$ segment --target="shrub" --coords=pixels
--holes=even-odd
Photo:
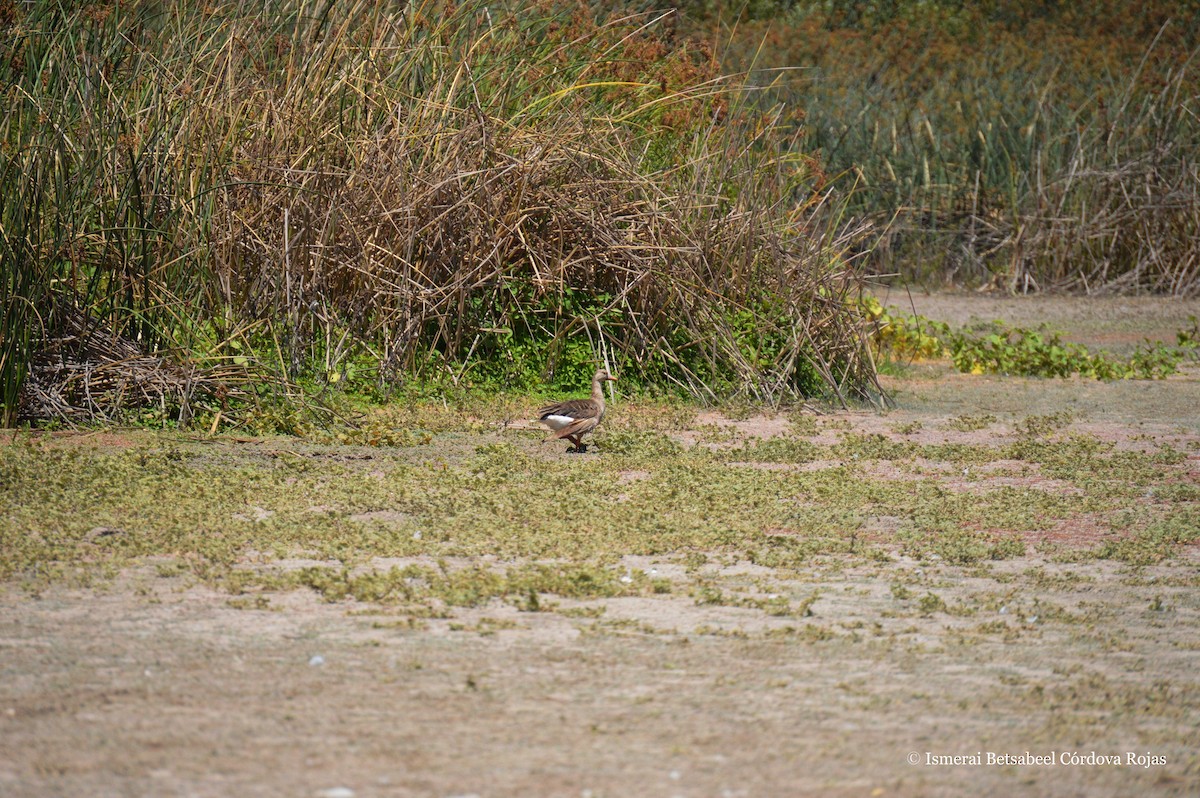
[[[635,382],[708,397],[725,392],[772,400],[824,390],[846,398],[875,388],[849,296],[855,281],[839,256],[849,246],[817,167],[788,132],[783,111],[750,102],[751,89],[721,76],[708,48],[677,34],[670,14],[619,14],[597,19],[586,7],[537,2],[505,4],[245,2],[218,5],[136,3],[75,9],[52,2],[34,2],[10,14],[0,56],[9,102],[3,129],[2,197],[5,229],[24,230],[26,243],[7,240],[2,300],[26,315],[6,315],[5,406],[38,339],[54,337],[55,315],[67,308],[152,347],[175,345],[187,352],[273,361],[291,376],[338,381],[352,373],[381,384],[421,381],[518,387],[543,380],[580,383],[603,356]]]

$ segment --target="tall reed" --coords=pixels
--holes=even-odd
[[[364,363],[382,384],[414,379],[518,385],[543,380],[577,381],[606,352],[643,385],[675,386],[699,396],[738,392],[770,401],[827,391],[841,397],[870,394],[875,380],[850,300],[857,283],[841,259],[852,239],[813,164],[786,135],[781,108],[760,109],[739,81],[721,76],[711,51],[677,35],[669,12],[598,16],[584,6],[284,1],[239,2],[216,6],[133,3],[69,11],[55,2],[35,3],[8,24],[3,54],[14,100],[3,120],[5,232],[26,227],[6,290],[30,315],[8,321],[4,383],[16,385],[31,341],[53,334],[53,315],[70,309],[150,347],[169,345],[217,356],[232,354],[242,330],[257,331],[245,344],[272,353],[289,372],[339,379],[350,363]]]
[[[783,19],[741,24],[729,60],[733,66],[786,64],[798,68],[792,95],[805,112],[802,148],[820,153],[829,170],[855,173],[859,187],[850,202],[851,214],[871,219],[882,235],[869,260],[876,272],[994,284],[1013,291],[1058,288],[1200,294],[1200,181],[1195,153],[1200,151],[1199,11],[1194,4],[1169,0],[1113,0],[1102,4],[862,4],[797,2]]]

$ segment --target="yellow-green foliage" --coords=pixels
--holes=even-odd
[[[861,301],[864,314],[872,322],[871,339],[879,355],[895,362],[949,357],[958,371],[974,374],[992,373],[1017,376],[1062,377],[1077,375],[1103,380],[1124,379],[1162,379],[1176,372],[1178,365],[1196,350],[1188,331],[1179,332],[1179,346],[1147,342],[1129,358],[1121,359],[1103,352],[1091,352],[1085,346],[1062,340],[1062,334],[1043,325],[1036,329],[1011,327],[1000,321],[956,331],[946,323],[931,320],[920,315],[894,314],[869,295]]]
[[[620,565],[627,555],[677,559],[697,574],[712,557],[789,568],[816,556],[887,558],[892,550],[959,563],[1015,556],[1024,550],[1022,536],[1052,530],[1065,520],[1084,516],[1132,537],[1091,554],[1141,562],[1161,558],[1194,539],[1196,492],[1178,483],[1186,454],[1165,445],[1149,452],[1124,451],[1091,436],[1069,433],[1070,416],[1037,416],[1018,422],[1017,438],[1002,445],[924,444],[846,431],[836,443],[816,443],[803,434],[711,450],[706,445],[663,447],[646,435],[628,435],[619,449],[564,460],[529,433],[438,432],[432,444],[405,449],[314,445],[281,439],[242,446],[177,438],[151,439],[130,448],[104,450],[25,435],[0,447],[0,578],[36,585],[59,579],[90,580],[151,558],[164,575],[186,574],[241,594],[264,588],[310,587],[331,600],[351,598],[437,608],[478,605],[497,598],[534,609],[540,594],[577,598],[648,594],[675,590],[658,576]],[[996,485],[968,476],[992,461],[1023,463],[1071,490]],[[948,490],[941,479],[917,471],[916,463],[933,463],[972,482],[970,489]],[[1128,517],[1113,515],[1143,501],[1149,491],[1157,499]],[[909,478],[880,477],[880,460]],[[375,558],[407,558],[403,565],[376,567]],[[793,605],[760,605],[770,611],[793,612]],[[886,532],[872,526],[879,517],[890,519]]]
[[[936,323],[919,316],[892,315],[875,297],[867,296],[862,300],[862,308],[865,316],[872,324],[872,339],[878,349],[889,353],[897,359],[936,359],[949,354],[937,333],[942,330]]]

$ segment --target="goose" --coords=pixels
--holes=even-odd
[[[604,368],[597,370],[592,381],[591,398],[567,400],[545,406],[538,411],[538,420],[553,431],[552,439],[567,439],[575,445],[567,449],[567,453],[585,453],[588,445],[581,442],[581,437],[595,429],[602,420],[605,409],[605,402],[602,389],[602,382],[617,380]]]

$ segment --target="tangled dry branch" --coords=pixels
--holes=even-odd
[[[18,417],[25,420],[55,420],[71,424],[118,420],[126,412],[143,408],[157,409],[165,419],[169,411],[182,426],[190,423],[197,401],[222,402],[240,393],[249,376],[244,368],[226,365],[207,368],[176,362],[162,354],[146,354],[136,342],[102,329],[80,313],[63,313],[54,333],[42,336],[19,396]]]

